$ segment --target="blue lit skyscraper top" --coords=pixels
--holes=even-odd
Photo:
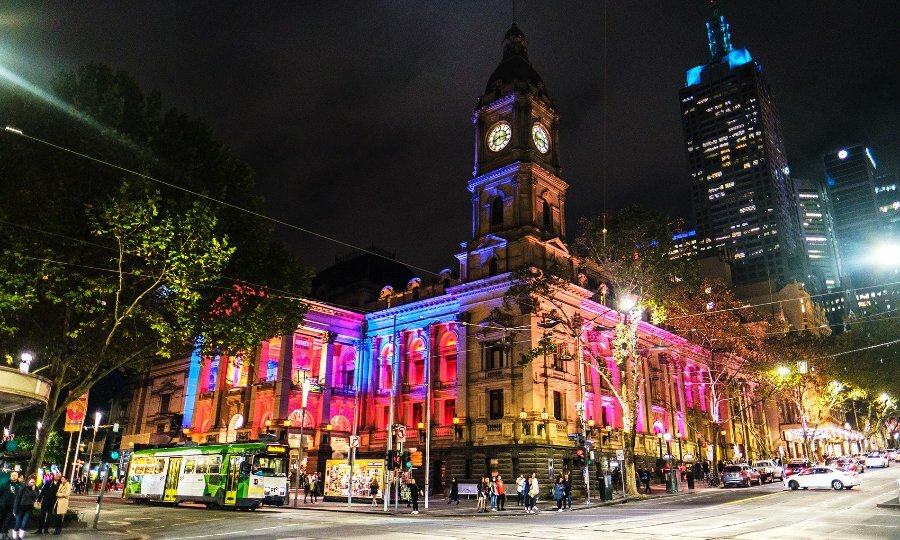
[[[687,71],[687,84],[680,91],[680,96],[698,245],[733,254],[732,275],[736,286],[771,280],[783,284],[807,277],[799,218],[779,120],[772,93],[759,66],[747,50],[734,47],[729,25],[714,6],[712,15],[706,22],[708,43],[707,62]]]

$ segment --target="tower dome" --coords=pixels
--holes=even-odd
[[[503,58],[498,66],[491,75],[487,83],[485,93],[490,93],[500,86],[501,88],[516,82],[524,82],[539,88],[543,89],[543,81],[528,59],[527,52],[528,42],[526,37],[516,23],[512,23],[512,25],[506,33],[503,42]]]

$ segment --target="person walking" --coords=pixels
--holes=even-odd
[[[556,503],[558,512],[563,512],[563,502],[565,494],[563,479],[561,476],[557,476],[556,480],[553,487],[553,496]]]
[[[615,468],[612,473],[613,491],[618,493],[622,480],[621,472],[619,468]]]
[[[531,498],[531,513],[538,513],[538,508],[536,504],[539,495],[539,483],[537,473],[533,473],[529,483],[529,495]]]
[[[372,476],[370,484],[371,504],[373,507],[377,506],[377,497],[380,487],[380,485],[377,477]]]
[[[498,497],[497,486],[496,481],[496,477],[491,477],[490,482],[490,508],[492,512],[497,511]]]
[[[420,492],[420,489],[415,480],[411,475],[407,485],[409,492],[410,498],[412,505],[412,514],[419,514],[418,504]]]
[[[319,474],[317,471],[312,478],[312,485],[311,489],[313,501],[314,504],[318,504],[318,497],[320,493],[319,489],[320,487],[320,479]]]
[[[62,475],[58,472],[53,475],[51,480],[44,483],[38,496],[38,501],[41,503],[38,524],[38,528],[35,534],[48,534],[50,525],[52,524],[54,508],[56,503],[57,492],[61,482]]]
[[[532,503],[531,505],[530,490],[530,479],[524,479],[523,484],[523,493],[524,503],[526,514],[531,513]]]
[[[11,471],[8,478],[8,482],[4,484],[0,484],[0,530],[0,536],[4,540],[9,540],[9,531],[12,527],[14,522],[14,513],[13,515],[15,500],[21,487],[18,482],[18,471]]]
[[[572,485],[570,476],[567,472],[564,476],[563,481],[564,493],[563,508],[571,510],[572,496]]]
[[[647,494],[651,494],[651,489],[650,485],[651,481],[651,475],[650,471],[645,469],[642,473],[641,480],[643,484]]]
[[[481,513],[484,508],[484,477],[478,483],[477,487],[476,500],[476,513]]]
[[[505,509],[506,494],[505,491],[505,485],[502,478],[498,473],[496,482],[497,488],[499,511],[504,511]]]
[[[524,506],[524,492],[525,478],[521,473],[516,480],[517,504],[517,506]]]
[[[14,523],[12,529],[12,539],[24,540],[26,528],[36,501],[38,494],[36,488],[36,480],[34,475],[31,475],[23,485],[17,496],[13,507]]]
[[[55,526],[54,535],[60,535],[65,515],[68,509],[69,501],[72,491],[72,487],[67,478],[61,476],[59,485],[56,494],[56,503],[54,508]]]
[[[451,488],[448,503],[449,504],[455,501],[459,506],[459,485],[458,481],[454,475],[451,479]]]
[[[306,504],[308,499],[312,498],[311,497],[310,479],[308,475],[302,474],[300,477],[301,486],[303,490],[304,494],[303,503]]]

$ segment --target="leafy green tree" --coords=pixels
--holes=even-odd
[[[219,352],[241,354],[251,362],[260,341],[293,330],[306,309],[298,296],[307,292],[312,274],[281,246],[270,224],[255,215],[263,212],[262,200],[254,191],[254,172],[214,136],[208,125],[174,109],[163,113],[159,95],[145,95],[131,76],[95,63],[58,75],[51,88],[52,102],[6,86],[0,87],[0,110],[5,122],[27,134],[73,151],[69,153],[5,131],[0,138],[0,312],[0,350],[13,355],[26,348],[35,354],[33,370],[53,380],[53,392],[44,423],[49,426],[68,404],[110,371],[139,369],[158,358],[189,353],[200,336],[204,355]],[[123,167],[184,189],[152,183],[115,167]],[[47,440],[37,442],[31,466],[40,461]],[[226,301],[237,305],[228,315],[218,309]]]

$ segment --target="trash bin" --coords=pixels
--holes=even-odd
[[[687,475],[687,481],[688,489],[692,489],[692,491],[695,487],[695,478],[693,473]]]
[[[614,487],[611,475],[608,474],[601,477],[601,488],[602,498],[604,501],[608,501],[612,500],[613,496],[613,491]]]

